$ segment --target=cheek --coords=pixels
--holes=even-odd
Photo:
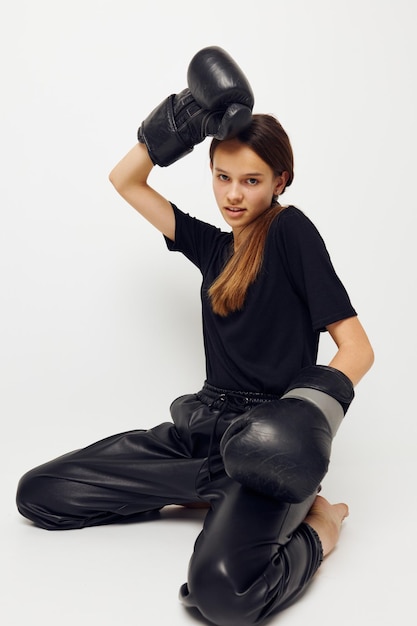
[[[214,197],[217,203],[218,205],[222,196],[221,195],[221,191],[218,186],[214,182],[213,184],[213,191]]]
[[[260,190],[256,189],[250,194],[251,200],[255,205],[262,207],[269,206],[272,198],[272,192],[270,195],[268,190],[264,189]]]

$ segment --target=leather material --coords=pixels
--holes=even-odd
[[[304,591],[320,564],[323,555],[320,540],[311,528],[303,522],[314,499],[315,493],[298,505],[267,498],[245,488],[229,478],[225,472],[219,447],[221,437],[232,422],[246,413],[248,405],[265,406],[271,404],[262,394],[230,393],[210,387],[197,394],[189,394],[176,399],[171,406],[172,422],[163,423],[149,430],[136,430],[117,434],[60,457],[31,470],[22,477],[18,487],[17,502],[20,512],[45,529],[68,529],[105,524],[157,519],[159,509],[168,504],[187,504],[191,502],[208,502],[210,507],[190,561],[188,581],[181,589],[181,598],[186,606],[193,606],[214,623],[244,626],[260,622],[268,615],[285,607]]]
[[[343,408],[337,400],[325,393],[316,389],[297,387],[285,393],[282,397],[282,399],[295,398],[311,403],[323,413],[327,420],[330,427],[333,439],[344,418],[344,412]]]
[[[333,367],[316,365],[302,369],[280,400],[271,405],[259,406],[234,421],[224,434],[220,448],[227,474],[243,485],[269,497],[295,503],[305,500],[309,495],[317,490],[327,471],[330,458],[332,441],[354,396],[353,386],[348,377]]]
[[[301,502],[317,491],[322,480],[327,472],[331,452],[332,434],[329,424],[321,410],[307,402],[296,398],[288,398],[256,407],[233,422],[226,431],[222,439],[220,449],[227,474],[233,479],[257,492],[278,500],[295,503]]]
[[[154,109],[144,121],[138,131],[138,141],[146,144],[150,158],[154,164],[161,166],[168,166],[192,151],[194,146],[202,142],[206,137],[210,136],[222,139],[236,134],[251,121],[251,114],[248,108],[238,104],[231,104],[225,112],[220,112],[205,110],[198,105],[189,89],[185,89],[179,94],[170,96]]]
[[[203,529],[196,541],[194,553],[190,561],[188,572],[188,582],[180,588],[180,600],[188,607],[196,607],[204,617],[212,623],[224,626],[252,626],[261,622],[267,617],[291,604],[304,590],[322,561],[321,544],[314,530],[303,522],[315,496],[300,504],[290,504],[265,498],[232,481],[223,483],[223,488],[211,502],[211,509],[206,517]]]
[[[143,122],[138,130],[138,141],[146,145],[152,162],[162,167],[170,165],[193,150],[194,146],[200,143],[208,136],[222,140],[233,137],[251,123],[254,100],[251,88],[246,78],[231,57],[222,48],[212,47],[201,50],[192,60],[188,69],[188,88],[177,94],[172,94],[153,110]]]
[[[292,380],[291,385],[287,388],[286,393],[296,388],[314,389],[325,393],[335,399],[342,407],[345,415],[354,397],[354,390],[352,382],[344,373],[337,369],[329,366],[315,365],[302,369],[294,380]]]
[[[232,103],[240,104],[252,111],[254,104],[254,97],[251,86],[243,72],[229,54],[220,47],[214,46],[202,49],[194,56],[189,65],[187,73],[187,81],[194,98],[201,107],[212,111],[225,109]]]

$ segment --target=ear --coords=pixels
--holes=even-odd
[[[286,186],[289,179],[289,174],[287,171],[283,171],[281,175],[276,178],[276,185],[274,191],[274,195],[278,196],[279,195],[283,192]]]

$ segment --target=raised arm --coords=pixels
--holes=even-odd
[[[175,234],[175,217],[171,204],[148,184],[148,177],[154,165],[162,167],[168,166],[192,151],[194,147],[208,136],[212,136],[222,140],[232,137],[251,122],[254,100],[252,90],[245,76],[231,57],[219,47],[208,47],[199,51],[190,62],[187,75],[188,87],[178,94],[171,95],[158,105],[142,123],[138,131],[138,144],[117,164],[110,174],[110,180],[122,197],[159,230],[173,241]]]
[[[138,143],[130,150],[114,168],[109,175],[109,179],[121,196],[136,210],[169,239],[174,240],[175,234],[175,216],[171,204],[148,184],[148,177],[154,165],[144,144]]]

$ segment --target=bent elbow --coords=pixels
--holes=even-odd
[[[111,171],[108,176],[108,178],[110,182],[117,191],[120,191],[121,187],[121,180],[117,173],[117,167],[116,167],[111,170]]]
[[[375,361],[375,355],[374,350],[371,344],[369,343],[366,356],[367,360],[367,371],[369,371],[373,365]]]
[[[359,383],[361,379],[365,376],[372,367],[375,360],[375,356],[373,348],[371,344],[368,341],[366,346],[362,346],[362,348],[356,359],[357,363],[356,368],[356,379],[354,383],[355,387]]]

